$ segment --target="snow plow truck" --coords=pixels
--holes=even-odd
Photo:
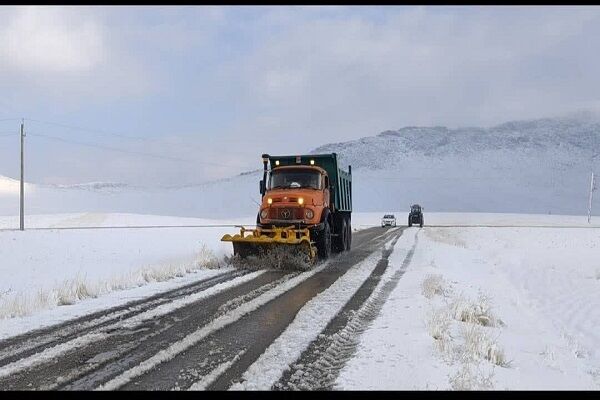
[[[247,229],[242,226],[239,234],[223,236],[221,240],[232,242],[234,254],[242,258],[264,254],[275,248],[283,248],[306,255],[309,261],[313,262],[317,259],[327,259],[331,254],[350,250],[352,239],[351,219],[352,207],[352,184],[351,165],[346,172],[339,168],[336,153],[290,156],[274,156],[263,154],[263,177],[258,184],[262,200],[258,212],[255,229]]]

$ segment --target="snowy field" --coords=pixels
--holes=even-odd
[[[600,282],[600,229],[526,228],[425,228],[419,231],[415,251],[409,266],[376,319],[362,336],[355,357],[344,367],[335,384],[341,389],[434,389],[600,389]],[[482,215],[476,223],[495,221],[510,225],[528,221],[542,225],[576,225],[579,221],[574,217],[519,216],[517,221],[510,216]],[[398,242],[390,261],[391,268],[400,268],[408,250],[406,242]],[[450,221],[451,215],[431,216],[429,220]],[[411,227],[405,235],[417,230]]]

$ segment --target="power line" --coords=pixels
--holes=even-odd
[[[201,161],[192,160],[173,157],[150,153],[136,151],[126,150],[114,147],[107,146],[67,139],[60,137],[37,133],[33,133],[29,131],[27,133],[30,135],[49,139],[66,143],[83,146],[105,150],[150,157],[182,162],[187,162],[197,164],[202,164],[230,168],[234,168],[238,169],[243,167],[231,165]]]
[[[67,124],[49,121],[40,120],[36,119],[30,119],[26,118],[25,121],[35,122],[45,124],[66,128],[71,130],[87,132],[94,133],[99,133],[105,135],[113,136],[125,139],[137,140],[142,141],[156,141],[160,139],[156,138],[152,138],[126,135],[112,132],[104,130],[81,127]],[[198,149],[205,150],[205,147],[199,146],[192,144],[183,144],[187,148],[194,148]],[[240,152],[228,151],[229,154],[250,155],[250,153],[244,153]],[[170,146],[179,146],[176,144],[172,143],[168,142],[162,142]],[[241,166],[237,167],[245,168]],[[236,140],[231,140],[234,142]]]
[[[135,136],[131,136],[97,129],[93,129],[81,127],[60,123],[27,118],[26,121],[35,122],[44,124],[53,125],[73,130],[85,131],[93,133],[99,133],[107,135],[136,140],[143,140],[145,141],[153,139],[149,138]]]
[[[189,160],[172,157],[154,154],[142,152],[133,151],[125,150],[113,147],[89,143],[66,139],[65,138],[36,133],[28,131],[28,135],[35,136],[58,141],[66,143],[89,147],[118,152],[151,157],[170,160],[174,161],[191,162],[193,161]]]
[[[104,130],[81,127],[67,124],[49,121],[40,120],[36,119],[27,119],[26,117],[25,121],[35,122],[45,124],[52,125],[69,129],[93,133],[99,133],[104,135],[108,135],[126,139],[145,141],[156,141],[158,138],[153,138],[134,136],[125,135]],[[205,150],[204,147],[191,144],[185,144],[185,148],[195,148]],[[229,154],[250,155],[250,153],[246,153],[238,152],[228,151]],[[167,142],[163,142],[168,145],[173,146],[177,146],[177,144]],[[231,142],[239,142],[239,140],[232,139]]]

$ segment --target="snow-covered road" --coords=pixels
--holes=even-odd
[[[312,299],[323,295],[336,300],[337,309],[330,304],[321,312],[321,324],[326,325],[366,279],[377,279],[376,266],[385,244],[401,235],[402,229],[372,228],[355,233],[353,250],[337,256],[307,272],[261,271],[255,272],[228,270],[211,278],[139,301],[90,315],[58,326],[31,332],[0,342],[0,389],[177,389],[200,388],[225,389],[237,383],[258,378],[250,373],[257,360],[292,323],[300,310]],[[308,344],[320,331],[319,326],[310,326],[304,332],[304,342]],[[271,375],[274,382],[288,365],[282,363],[280,371]],[[259,367],[258,377],[265,377]],[[302,351],[301,342],[296,351]]]

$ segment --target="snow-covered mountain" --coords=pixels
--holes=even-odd
[[[600,122],[591,117],[563,118],[508,122],[491,128],[469,128],[449,129],[445,127],[407,127],[394,131],[385,131],[376,136],[362,138],[358,140],[323,145],[314,150],[313,153],[337,152],[346,163],[351,163],[355,168],[386,169],[392,164],[397,165],[406,159],[421,156],[435,160],[451,157],[472,157],[482,154],[498,153],[503,156],[507,152],[529,157],[553,158],[557,161],[567,161],[565,166],[575,165],[582,161],[589,161],[594,149],[599,150],[600,140]],[[383,158],[386,162],[380,162]]]
[[[600,120],[593,116],[586,115],[570,118],[553,118],[509,122],[489,128],[408,127],[346,142],[326,144],[315,149],[311,153],[337,152],[344,168],[352,164],[354,207],[358,211],[407,210],[411,203],[420,203],[428,211],[543,213],[584,215],[587,211],[590,176],[594,155],[600,153]],[[202,217],[231,218],[256,214],[258,197],[258,184],[261,174],[258,164],[257,169],[229,178],[207,183],[166,188],[144,188],[115,183],[88,183],[76,185],[26,185],[26,209],[28,213],[92,212],[120,212]],[[18,181],[0,177],[0,215],[18,215]],[[598,156],[593,162],[598,166]],[[595,213],[600,214],[600,205]]]
[[[347,142],[328,144],[315,149],[314,153],[337,152],[343,165],[352,164],[355,183],[353,187],[367,190],[355,190],[355,205],[367,211],[404,208],[416,201],[432,211],[470,211],[586,214],[591,169],[598,166],[598,156],[592,162],[594,155],[600,153],[600,120],[591,114],[568,118],[550,118],[535,120],[509,122],[489,128],[406,127],[395,131],[385,131],[378,135]]]

